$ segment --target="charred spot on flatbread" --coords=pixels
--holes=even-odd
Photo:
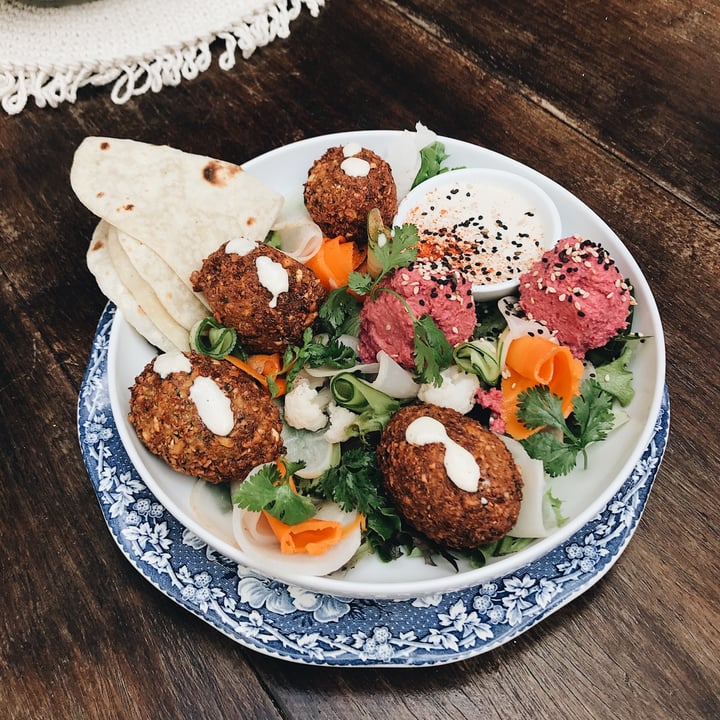
[[[230,164],[217,160],[212,159],[204,167],[202,173],[204,180],[212,185],[221,186],[225,186],[232,177],[237,174],[243,172],[239,166]]]

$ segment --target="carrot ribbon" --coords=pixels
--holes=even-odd
[[[563,413],[566,418],[572,411],[574,398],[578,393],[583,371],[583,363],[573,356],[569,348],[555,343],[545,338],[537,336],[525,336],[514,339],[509,346],[505,364],[506,370],[501,385],[503,399],[501,416],[505,423],[507,432],[514,438],[521,440],[536,432],[541,428],[529,428],[517,418],[518,396],[530,388],[537,386],[547,386],[552,394],[558,396],[561,400]]]
[[[320,555],[338,543],[363,522],[364,518],[360,514],[351,522],[345,525],[337,521],[325,520],[314,518],[292,525],[286,524],[263,510],[264,515],[269,525],[279,542],[282,553],[290,554],[295,553],[306,553],[310,555]]]
[[[306,266],[312,270],[326,289],[331,290],[347,285],[349,276],[363,261],[363,254],[354,242],[346,241],[341,235],[333,238],[324,238],[318,252],[305,262]]]

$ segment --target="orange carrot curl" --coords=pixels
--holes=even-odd
[[[305,262],[306,266],[312,270],[326,289],[331,290],[347,285],[349,276],[362,262],[364,258],[363,254],[354,242],[346,241],[344,237],[338,236],[333,238],[324,238],[318,251],[315,255]]]
[[[286,554],[299,553],[306,553],[310,555],[320,555],[339,543],[345,537],[364,521],[364,517],[360,514],[352,521],[344,526],[341,522],[312,518],[294,525],[289,525],[279,520],[263,510],[263,514],[280,544],[281,552]]]
[[[530,388],[540,385],[549,387],[551,393],[561,398],[563,414],[566,418],[572,411],[574,397],[578,395],[583,372],[583,363],[574,357],[568,347],[559,345],[546,338],[538,336],[524,336],[512,340],[509,346],[506,359],[506,371],[501,383],[502,397],[502,409],[501,416],[506,425],[506,431],[516,439],[521,440],[536,432],[541,428],[530,429],[517,418],[518,400],[519,395]]]
[[[224,358],[248,374],[267,388],[269,388],[268,377],[272,377],[278,389],[277,396],[285,395],[286,387],[286,383],[285,378],[278,376],[282,369],[282,359],[279,353],[272,354],[262,354],[250,355],[246,362],[235,356],[227,355]]]

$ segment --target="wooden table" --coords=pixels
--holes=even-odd
[[[0,117],[0,476],[0,564],[2,575],[0,715],[10,718],[439,718],[720,718],[720,564],[718,557],[720,458],[717,301],[720,296],[720,86],[720,5],[709,0],[616,0],[609,2],[384,0],[362,3],[329,0],[317,20],[302,13],[288,39],[279,39],[227,73],[214,67],[193,81],[115,106],[104,89],[82,91],[76,103]],[[636,534],[609,574],[579,598],[510,643],[467,661],[425,669],[327,668],[288,663],[243,648],[171,601],[150,585],[121,555],[107,529],[77,446],[76,401],[104,300],[83,260],[94,220],[72,194],[67,177],[74,149],[86,134],[125,136],[240,162],[292,141],[341,129],[412,128],[418,119],[439,133],[491,148],[539,170],[577,195],[612,227],[636,258],[655,294],[666,334],[672,426],[667,452]]]

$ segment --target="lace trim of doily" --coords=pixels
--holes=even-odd
[[[60,50],[39,46],[31,62],[27,58],[28,35],[39,29],[45,32],[50,25],[56,38],[58,33],[68,34],[60,42],[83,44],[78,32],[72,32],[72,23],[62,24],[68,14],[80,12],[82,4],[63,8],[41,8],[24,6],[13,0],[0,1],[0,105],[7,114],[19,114],[32,98],[38,107],[56,107],[63,102],[75,103],[79,89],[88,86],[112,85],[110,93],[113,102],[120,104],[149,91],[157,92],[167,86],[177,86],[184,80],[191,80],[209,68],[213,59],[210,43],[221,41],[217,61],[220,68],[227,71],[235,66],[238,53],[244,59],[277,38],[288,38],[290,25],[305,5],[313,17],[317,17],[326,0],[237,0],[231,13],[227,13],[222,24],[210,30],[205,26],[188,36],[174,38],[172,43],[164,42],[139,54],[107,57],[99,49],[102,43],[96,40],[86,51],[90,53],[87,59],[75,59],[73,55],[84,50]],[[26,33],[21,42],[13,41],[13,32]],[[136,9],[142,15],[146,0],[138,0]],[[177,23],[179,32],[186,31],[187,21]],[[106,39],[113,33],[112,27],[105,27]],[[104,13],[104,21],[112,20],[112,12]],[[171,12],[176,13],[181,3],[176,2]],[[105,42],[106,49],[111,49],[113,42]]]

